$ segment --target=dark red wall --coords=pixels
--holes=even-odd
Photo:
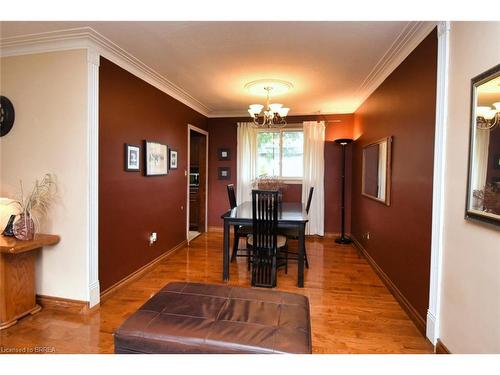
[[[437,34],[434,30],[376,90],[355,113],[354,135],[359,137],[353,146],[352,217],[352,233],[376,262],[413,306],[425,321],[428,303],[431,244],[433,163],[434,145],[436,87],[437,51]],[[393,135],[392,164],[391,204],[389,207],[361,195],[362,146]],[[370,232],[370,240],[364,239],[366,232]]]
[[[237,122],[247,122],[250,118],[210,118],[207,123],[210,136],[209,147],[209,226],[223,226],[220,217],[229,207],[226,190],[226,184],[233,183],[236,187],[236,172]],[[340,115],[291,116],[286,120],[290,123],[301,123],[305,121],[318,121],[322,120],[326,122],[325,165],[325,232],[340,232],[340,210],[341,148],[332,141],[337,138],[352,136],[352,129],[354,116],[350,114]],[[350,231],[350,224],[351,154],[349,145],[347,152],[346,161],[347,168],[346,181],[346,221],[347,231]],[[301,201],[301,185],[288,185],[284,192],[284,201]],[[231,180],[217,180],[217,168],[223,166],[231,166]],[[231,148],[231,161],[218,161],[217,152],[218,148]]]
[[[105,59],[101,58],[100,68],[99,105],[99,278],[102,292],[165,252],[184,241],[186,237],[186,215],[185,211],[187,188],[187,182],[184,172],[187,167],[187,123],[206,129],[206,118],[202,115]],[[177,150],[179,163],[177,170],[171,170],[167,176],[145,177],[142,172],[124,172],[124,143],[141,145],[141,159],[144,160],[142,141],[145,139],[161,142]],[[158,241],[152,247],[148,246],[149,234],[154,231],[158,232]]]
[[[500,130],[497,128],[490,132],[490,138],[488,159],[487,180],[486,178],[487,183],[492,183],[496,179],[500,178],[500,169],[496,165],[496,159],[500,153]]]

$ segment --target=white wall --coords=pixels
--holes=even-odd
[[[88,301],[87,272],[87,230],[88,226],[87,209],[88,180],[87,171],[87,51],[75,50],[21,56],[5,57],[0,60],[0,92],[13,102],[16,113],[15,124],[10,133],[0,139],[0,173],[1,179],[0,196],[12,196],[18,192],[18,183],[21,178],[25,186],[32,186],[34,180],[48,172],[56,174],[59,184],[59,201],[54,207],[42,227],[42,231],[61,235],[61,241],[58,245],[46,248],[38,255],[36,281],[38,294]]]
[[[441,295],[440,338],[452,353],[500,353],[500,229],[485,225],[464,220],[467,175],[470,108],[470,79],[500,62],[500,22],[452,22],[450,34],[450,62],[448,119],[445,185],[445,201],[443,271]]]

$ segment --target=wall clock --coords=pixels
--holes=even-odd
[[[4,96],[0,96],[0,137],[1,137],[9,133],[13,126],[15,118],[15,114],[14,107],[12,103],[8,98]]]

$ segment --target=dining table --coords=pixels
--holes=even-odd
[[[305,242],[305,228],[308,221],[308,215],[306,211],[305,205],[299,202],[281,202],[278,211],[278,228],[292,228],[298,230],[298,278],[297,283],[298,287],[304,287],[304,264]],[[230,261],[230,227],[236,225],[240,225],[251,226],[253,221],[252,214],[252,201],[245,201],[222,215],[221,217],[224,223],[223,236],[223,268],[222,277],[224,282],[228,282],[230,275],[229,269]]]

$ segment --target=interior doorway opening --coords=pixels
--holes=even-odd
[[[207,224],[208,168],[208,132],[194,126],[188,124],[188,142],[187,187],[187,227],[186,234],[188,243],[202,233],[207,232]]]

